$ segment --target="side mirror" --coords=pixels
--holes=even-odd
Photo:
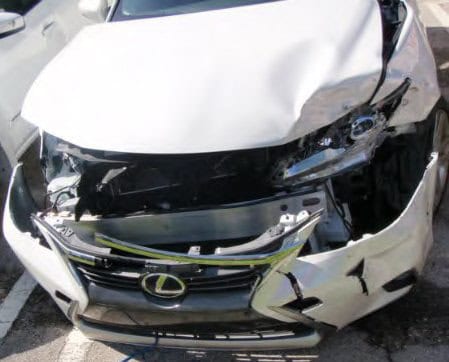
[[[94,21],[101,22],[105,21],[108,13],[108,0],[80,0],[78,6],[80,11],[83,16],[89,19]]]
[[[8,35],[8,34],[16,32],[23,29],[25,27],[25,23],[24,18],[20,15],[16,13],[4,12],[0,12],[0,36]]]

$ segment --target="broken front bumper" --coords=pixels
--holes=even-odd
[[[4,233],[10,245],[22,262],[42,286],[47,290],[64,313],[89,337],[107,341],[138,344],[156,344],[169,347],[231,349],[274,349],[308,347],[317,344],[325,332],[339,328],[383,306],[407,293],[413,285],[416,275],[422,270],[424,261],[432,242],[432,211],[437,155],[433,154],[422,179],[407,207],[396,221],[377,234],[368,235],[337,250],[297,257],[297,252],[318,221],[310,216],[295,230],[297,237],[288,246],[286,254],[268,253],[235,258],[232,254],[199,260],[187,255],[184,264],[202,264],[221,267],[231,260],[238,266],[244,264],[259,265],[266,269],[251,281],[253,287],[248,290],[232,289],[236,278],[224,279],[224,289],[189,295],[179,303],[166,303],[152,299],[140,290],[129,290],[125,288],[108,288],[103,275],[102,283],[86,285],[85,276],[93,273],[84,255],[68,254],[55,235],[38,226],[45,238],[38,237],[30,217],[36,211],[23,178],[21,165],[15,169],[9,190],[4,218]],[[202,332],[188,333],[189,324],[197,324],[201,321]],[[122,242],[105,238],[113,247]],[[159,259],[168,255],[146,255]],[[163,324],[165,329],[153,326]],[[251,278],[242,274],[239,278]],[[227,332],[221,332],[224,324]],[[95,265],[94,257],[91,261]]]

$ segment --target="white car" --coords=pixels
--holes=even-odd
[[[43,71],[29,90],[21,115],[41,129],[41,164],[46,177],[47,205],[34,204],[20,164],[13,171],[4,217],[4,232],[12,249],[73,323],[89,337],[108,341],[176,347],[230,349],[271,349],[312,347],[328,334],[406,294],[416,282],[432,243],[432,217],[447,180],[449,133],[446,106],[441,102],[434,60],[412,0],[319,0],[306,2],[299,0],[117,0],[109,10],[105,0],[84,0],[79,4],[85,15],[102,23],[86,27]]]
[[[44,67],[67,43],[83,26],[92,23],[82,16],[78,9],[78,2],[74,0],[2,0],[0,4],[0,145],[0,204],[7,187],[11,170],[39,133],[36,127],[25,121],[20,115],[25,95],[37,76]]]

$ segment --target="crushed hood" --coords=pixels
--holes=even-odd
[[[87,27],[45,68],[30,90],[23,107],[22,116],[47,132],[81,147],[119,152],[172,154],[222,151],[279,145],[296,139],[339,118],[351,108],[367,101],[374,92],[382,71],[382,29],[380,11],[377,0],[317,0],[313,1],[283,0],[263,4],[190,14],[102,24]]]

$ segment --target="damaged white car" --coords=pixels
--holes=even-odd
[[[46,204],[34,203],[22,165],[17,166],[11,179],[4,218],[4,233],[12,249],[72,322],[89,337],[107,341],[175,347],[229,349],[274,349],[308,347],[317,344],[326,333],[332,332],[408,293],[416,282],[432,243],[432,216],[444,190],[447,174],[449,127],[445,105],[441,102],[434,60],[413,0],[320,0],[306,2],[298,0],[119,0],[110,5],[101,0],[83,0],[81,6],[89,17],[104,20],[83,30],[43,71],[30,90],[21,115],[41,129],[41,166],[45,175]]]

